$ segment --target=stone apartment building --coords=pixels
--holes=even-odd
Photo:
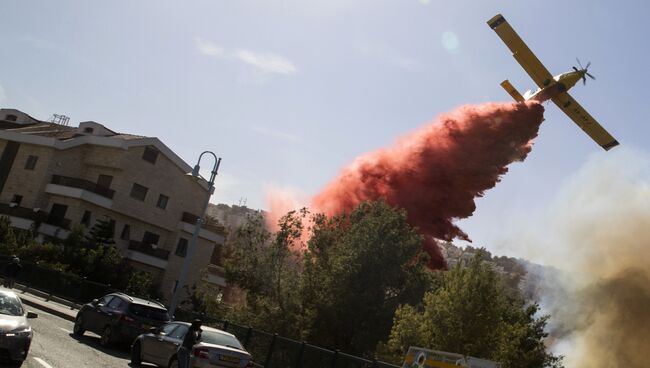
[[[0,215],[8,216],[14,227],[37,230],[40,238],[66,238],[73,224],[83,224],[89,229],[99,219],[105,219],[114,224],[116,245],[127,259],[137,268],[151,273],[165,297],[169,299],[175,286],[196,221],[208,194],[206,181],[188,175],[192,168],[157,138],[117,133],[98,123],[90,121],[82,122],[76,127],[37,120],[20,111],[12,109],[0,109]],[[227,287],[218,263],[225,234],[223,227],[205,224],[201,230],[188,284],[196,283],[200,278],[223,288]]]

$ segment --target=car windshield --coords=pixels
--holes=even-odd
[[[23,315],[24,313],[21,303],[17,297],[3,294],[0,294],[0,314],[4,315],[19,316]]]
[[[231,347],[243,350],[241,343],[237,339],[232,336],[221,333],[214,331],[205,330],[202,331],[200,341],[206,343],[214,344],[219,345]]]
[[[140,317],[162,321],[168,321],[169,319],[167,311],[164,309],[156,308],[138,304],[130,304],[130,311],[135,315]]]

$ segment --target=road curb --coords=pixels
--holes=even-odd
[[[69,314],[48,306],[44,303],[39,303],[29,299],[25,298],[21,298],[23,304],[42,310],[46,312],[57,316],[66,320],[74,322],[75,318]]]

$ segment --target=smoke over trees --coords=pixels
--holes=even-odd
[[[286,336],[306,340],[310,343],[355,354],[374,356],[378,345],[384,356],[398,364],[408,343],[504,361],[505,367],[543,368],[546,364],[560,368],[560,360],[545,352],[544,345],[546,318],[536,318],[537,307],[524,304],[516,290],[505,285],[505,281],[484,262],[485,254],[479,254],[467,269],[455,268],[445,274],[427,269],[428,255],[422,252],[422,237],[408,223],[406,213],[380,201],[362,203],[350,212],[330,217],[321,214],[311,215],[304,211],[290,212],[280,220],[278,233],[270,233],[262,225],[261,219],[254,219],[240,228],[229,248],[231,253],[226,265],[228,281],[246,291],[246,303],[237,307],[228,318]],[[303,241],[304,230],[311,234],[302,248],[294,243]]]
[[[442,285],[435,290],[427,293],[421,303],[415,306],[405,305],[397,310],[392,330],[388,342],[382,349],[387,354],[391,354],[396,361],[403,357],[409,346],[424,346],[432,349],[452,352],[499,361],[503,368],[520,368],[561,367],[561,358],[548,353],[544,344],[547,335],[545,328],[548,317],[537,317],[538,306],[525,304],[520,294],[512,291],[489,265],[483,261],[483,256],[480,251],[470,262],[467,267],[456,266],[442,277]]]
[[[446,267],[437,242],[457,239],[469,240],[469,236],[454,224],[455,220],[470,217],[475,209],[475,199],[494,186],[508,170],[507,165],[524,159],[532,148],[531,140],[536,137],[540,125],[543,120],[543,107],[535,102],[521,103],[491,103],[463,106],[449,113],[441,115],[432,123],[398,140],[394,146],[363,155],[348,166],[312,200],[312,209],[330,215],[350,211],[361,202],[381,199],[393,206],[407,210],[408,223],[417,228],[424,237],[424,248],[430,256],[429,267],[433,269],[442,269]]]

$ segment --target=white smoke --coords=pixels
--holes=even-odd
[[[520,247],[519,251],[534,261],[557,267],[559,271],[535,275],[544,280],[539,291],[544,311],[553,315],[548,327],[558,339],[553,347],[556,352],[566,355],[566,368],[650,367],[650,357],[650,158],[646,152],[620,146],[611,152],[593,155],[580,170],[566,182],[555,200],[544,213],[533,216],[519,226],[512,243]]]

